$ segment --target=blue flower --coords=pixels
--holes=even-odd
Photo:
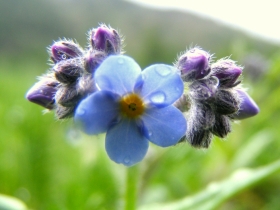
[[[184,135],[187,129],[186,120],[183,115],[177,108],[172,105],[182,94],[184,88],[182,80],[174,67],[162,64],[156,64],[148,67],[142,71],[138,64],[132,58],[122,55],[112,55],[103,62],[96,71],[94,75],[95,84],[98,90],[83,100],[78,106],[76,110],[74,119],[85,133],[92,135],[107,132],[105,143],[106,150],[110,158],[117,163],[121,163],[127,166],[134,165],[143,159],[148,149],[148,141],[162,147],[166,147],[176,144]]]

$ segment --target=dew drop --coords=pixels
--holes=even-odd
[[[165,93],[164,93],[160,91],[153,93],[150,97],[151,102],[156,103],[156,104],[165,102],[166,98],[166,97]]]
[[[123,64],[124,62],[125,61],[121,58],[119,58],[118,61],[119,64]]]
[[[129,156],[126,156],[123,161],[124,161],[125,164],[129,164],[130,162],[131,161]]]
[[[192,49],[188,51],[191,53],[194,53],[195,52],[195,48]]]
[[[148,133],[149,138],[150,137],[154,134],[150,131]]]
[[[64,54],[62,54],[61,57],[64,61],[65,60],[67,59],[67,56]]]
[[[83,115],[87,112],[83,109],[77,109],[76,113],[78,114],[76,115]]]
[[[181,89],[177,87],[175,88],[176,92],[181,92]]]
[[[172,70],[170,68],[164,67],[158,67],[157,66],[156,71],[159,75],[164,77],[169,75],[170,73],[171,75]]]

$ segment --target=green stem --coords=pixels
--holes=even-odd
[[[125,202],[125,210],[135,210],[136,208],[137,202],[137,198],[138,180],[138,176],[139,178],[138,171],[139,171],[137,166],[135,166],[127,168],[126,183]]]

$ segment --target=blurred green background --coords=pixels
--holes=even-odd
[[[215,53],[215,60],[229,55],[240,64],[245,66],[243,76],[243,83],[262,110],[257,116],[234,124],[232,133],[224,140],[214,139],[210,149],[206,150],[199,150],[192,148],[187,144],[182,144],[169,148],[158,148],[151,145],[145,159],[139,164],[138,201],[139,206],[151,203],[175,201],[203,190],[209,183],[225,179],[234,171],[243,167],[257,168],[278,160],[280,152],[279,130],[280,108],[280,54],[279,45],[249,36],[242,32],[224,26],[207,19],[176,11],[163,11],[149,9],[118,0],[84,0],[80,1],[54,0],[46,1],[26,0],[22,1],[11,0],[0,2],[0,154],[0,193],[21,199],[30,209],[54,210],[99,209],[109,210],[120,209],[124,206],[126,168],[109,160],[104,148],[104,135],[95,137],[83,135],[75,129],[72,120],[56,121],[53,113],[42,114],[42,108],[25,100],[26,91],[36,82],[36,77],[42,74],[49,68],[46,47],[59,38],[74,38],[82,47],[87,45],[87,31],[102,22],[120,30],[125,37],[125,53],[135,58],[143,68],[148,65],[159,62],[171,64],[175,61],[179,53],[190,46],[200,46],[211,53]],[[221,204],[217,209],[279,209],[280,174],[278,173],[237,194]]]

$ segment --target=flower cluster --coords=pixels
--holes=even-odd
[[[187,115],[188,127],[185,138],[192,146],[196,147],[209,148],[213,134],[224,139],[231,130],[231,121],[237,119],[242,119],[256,115],[259,111],[258,107],[255,103],[240,85],[241,81],[239,79],[242,72],[242,68],[236,64],[232,59],[226,58],[221,59],[216,62],[211,64],[211,55],[205,51],[197,47],[187,51],[181,55],[175,65],[179,70],[184,81],[185,81],[189,91],[176,103],[179,108],[188,105]]]
[[[86,134],[93,135],[106,132],[105,147],[109,156],[113,161],[129,166],[136,164],[143,159],[148,149],[149,142],[162,147],[168,147],[186,139],[193,147],[205,148],[209,147],[213,134],[223,139],[231,130],[231,121],[243,119],[256,115],[260,109],[240,85],[240,76],[243,69],[233,61],[227,58],[212,63],[210,54],[198,47],[188,50],[182,54],[174,65],[156,64],[149,66],[142,71],[139,66],[133,59],[122,54],[122,38],[116,30],[101,24],[100,27],[91,30],[89,34],[89,45],[84,49],[75,42],[66,39],[55,42],[49,49],[51,67],[28,92],[26,96],[28,100],[44,107],[49,110],[54,110],[58,119],[74,117],[74,121]]]
[[[89,35],[89,45],[85,50],[78,44],[71,40],[67,40],[67,39],[54,42],[52,46],[50,46],[49,51],[51,66],[47,73],[39,77],[39,81],[27,92],[27,99],[50,110],[55,110],[58,119],[73,117],[74,113],[79,102],[95,91],[96,89],[93,83],[93,75],[95,71],[104,59],[111,55],[122,53],[122,41],[121,37],[117,31],[102,24],[100,27],[90,30]]]

